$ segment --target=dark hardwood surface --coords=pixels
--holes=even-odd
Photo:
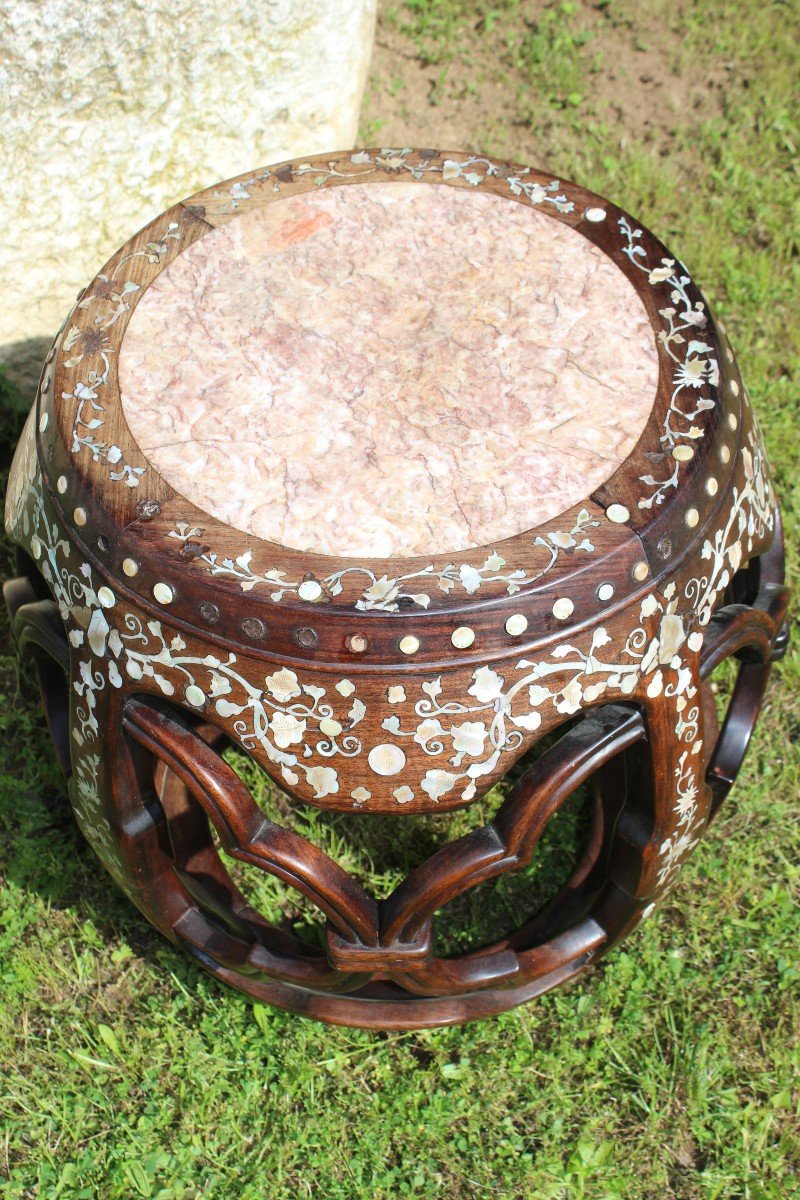
[[[40,390],[13,467],[5,520],[20,549],[20,573],[3,588],[20,650],[34,659],[46,716],[80,827],[114,879],[155,926],[219,978],[262,1000],[328,1021],[388,1029],[447,1024],[503,1010],[561,983],[607,952],[658,904],[732,785],[756,722],[772,662],[786,649],[786,601],[780,521],[761,441],[729,344],[694,284],[660,242],[615,206],[573,184],[559,182],[548,214],[594,241],[631,280],[650,316],[661,363],[652,417],[632,454],[597,491],[559,521],[480,550],[526,573],[517,591],[495,578],[473,591],[432,589],[429,606],[363,607],[363,579],[334,594],[328,582],[343,564],[246,537],[190,505],[147,464],[123,418],[114,366],[130,315],[147,287],[179,252],[243,210],[314,187],[414,178],[421,186],[480,187],[518,203],[538,203],[549,174],[449,153],[364,151],[275,166],[239,181],[246,200],[232,204],[232,180],[172,208],[125,245],[78,300],[45,363]],[[376,897],[308,839],[266,818],[220,752],[227,741],[244,748],[296,802],[364,814],[442,812],[478,799],[545,735],[555,736],[488,823],[423,860],[389,896]],[[593,830],[586,851],[555,898],[495,944],[450,959],[433,952],[437,912],[464,891],[529,864],[548,822],[581,784],[594,786]],[[216,849],[212,828],[227,855],[265,871],[310,900],[328,922],[324,951],[272,925],[246,902]],[[707,681],[730,656],[739,659],[737,683],[721,726]],[[535,537],[578,527],[591,532],[591,553],[568,545],[544,558]],[[403,560],[403,570],[439,573],[477,560],[474,551],[436,559]],[[265,583],[275,569],[290,581],[321,582],[318,603]],[[75,361],[83,332],[103,331],[104,359]],[[253,583],[213,564],[236,561],[247,546]],[[472,185],[444,165],[468,159],[480,176]],[[396,571],[392,560],[368,560],[365,579]],[[470,647],[457,649],[451,635],[465,625],[476,635]],[[187,539],[171,536],[179,523],[201,532]],[[526,618],[524,631],[508,633],[511,616]],[[658,276],[664,259],[675,267],[670,279]],[[410,636],[419,644],[410,655],[399,647]]]

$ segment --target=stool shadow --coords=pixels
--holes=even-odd
[[[6,709],[0,758],[0,865],[6,886],[19,897],[20,910],[25,908],[25,894],[36,894],[48,910],[70,912],[82,923],[89,920],[107,943],[127,942],[136,952],[151,956],[160,943],[159,935],[144,920],[104,870],[98,870],[97,858],[78,830],[68,799],[66,779],[59,770],[30,667],[15,664],[8,623],[4,616],[0,633],[0,689]]]

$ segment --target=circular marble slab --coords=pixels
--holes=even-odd
[[[345,185],[288,197],[236,217],[189,246],[149,287],[132,316],[118,359],[123,411],[135,439],[160,474],[187,499],[232,527],[298,550],[357,558],[448,554],[501,540],[548,521],[598,488],[631,452],[646,423],[655,399],[658,364],[652,325],[631,284],[604,253],[565,224],[506,197],[448,186],[399,182]]]

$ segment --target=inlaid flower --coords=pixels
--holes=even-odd
[[[661,618],[659,633],[660,648],[658,658],[659,662],[663,665],[668,664],[685,640],[685,632],[682,618],[676,614],[667,613]]]
[[[306,722],[297,718],[289,713],[275,712],[270,721],[270,729],[275,743],[279,748],[284,749],[290,745],[300,743],[305,733],[306,727]]]
[[[314,790],[316,799],[320,799],[327,795],[339,792],[338,773],[333,767],[317,766],[306,770],[306,779],[308,783]]]
[[[104,299],[110,298],[116,294],[118,287],[114,280],[109,279],[105,274],[100,274],[95,281],[92,290],[91,298]],[[83,302],[79,307],[84,307]]]
[[[406,699],[406,695],[405,688],[401,685],[396,685],[388,688],[387,695],[388,702],[391,704],[398,704],[404,702]]]
[[[468,694],[475,696],[479,702],[488,704],[502,696],[504,682],[502,677],[491,668],[483,666],[477,669],[473,674],[473,684],[468,690]]]
[[[439,720],[435,718],[427,718],[420,723],[414,734],[414,741],[423,747],[427,749],[429,742],[434,739],[440,739],[445,735],[445,731]],[[441,750],[441,745],[437,751]]]
[[[351,798],[355,801],[356,805],[362,805],[368,801],[371,798],[372,794],[369,790],[362,786],[359,786],[352,790],[350,794]]]
[[[443,180],[448,181],[462,177],[474,187],[481,181],[481,175],[474,171],[466,171],[463,169],[466,164],[462,164],[452,160],[445,160],[442,167],[441,174]]]
[[[483,577],[478,569],[467,564],[462,564],[459,568],[459,576],[461,584],[464,589],[468,594],[472,594],[479,589],[483,581]]]
[[[397,803],[402,805],[411,802],[414,798],[414,792],[408,785],[402,785],[394,790],[392,794]]]
[[[556,546],[561,549],[568,549],[576,546],[576,541],[572,534],[559,531],[552,531],[547,534],[548,539]]]
[[[583,690],[578,679],[574,677],[561,691],[555,701],[554,706],[558,712],[570,715],[576,712],[580,709],[583,695]]]
[[[217,670],[212,670],[211,675],[211,684],[209,689],[209,693],[212,698],[220,697],[228,694],[232,691],[232,686],[229,680]]]
[[[465,754],[476,757],[483,752],[484,746],[488,731],[484,722],[472,722],[468,721],[451,727],[450,731],[453,741],[453,748],[457,753],[457,757],[454,761],[454,765],[460,765],[461,760]]]
[[[688,830],[680,834],[674,834],[662,843],[659,853],[662,861],[658,873],[658,879],[659,885],[663,884],[673,873],[681,863],[683,859],[694,846],[698,840]]]
[[[649,273],[648,278],[648,282],[652,285],[664,282],[670,279],[673,274],[675,265],[674,260],[666,258],[661,259],[663,265],[652,269]]]
[[[706,378],[707,362],[701,358],[693,357],[688,357],[683,363],[679,364],[675,373],[674,382],[677,386],[687,386],[699,388]]]
[[[375,159],[375,164],[383,169],[395,172],[399,172],[403,168],[404,164],[402,158],[377,155]]]
[[[109,345],[109,338],[102,330],[95,328],[81,329],[73,325],[65,338],[64,347],[65,353],[75,349],[75,354],[65,365],[74,366],[81,362],[84,357],[93,357],[108,349]]]
[[[683,311],[680,315],[682,321],[697,328],[703,328],[707,323],[707,316],[703,308],[702,304],[695,307],[690,307]]]
[[[364,599],[373,603],[390,599],[394,599],[397,593],[398,589],[396,580],[389,579],[388,576],[384,575],[365,590],[363,594]]]
[[[435,801],[450,792],[457,781],[458,776],[449,772],[437,769],[428,771],[421,782],[422,789]]]
[[[86,400],[92,403],[98,399],[98,392],[85,384],[79,382],[75,385],[74,392],[70,393],[66,392],[62,392],[62,399],[69,399]],[[102,411],[99,405],[93,405],[98,411]]]
[[[285,703],[301,694],[301,690],[298,684],[298,677],[293,671],[287,668],[282,669],[265,678],[265,685],[270,694],[280,703]]]

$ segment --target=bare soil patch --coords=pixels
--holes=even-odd
[[[387,2],[380,6],[376,41],[362,114],[362,139],[375,144],[425,146],[487,152],[559,168],[560,147],[580,135],[606,143],[610,154],[633,139],[665,155],[696,125],[722,113],[724,90],[739,67],[734,62],[688,74],[684,60],[685,19],[680,8],[660,3],[524,3],[488,21],[474,5],[463,5],[457,28],[457,41],[444,30],[438,38],[420,27],[419,16]]]

